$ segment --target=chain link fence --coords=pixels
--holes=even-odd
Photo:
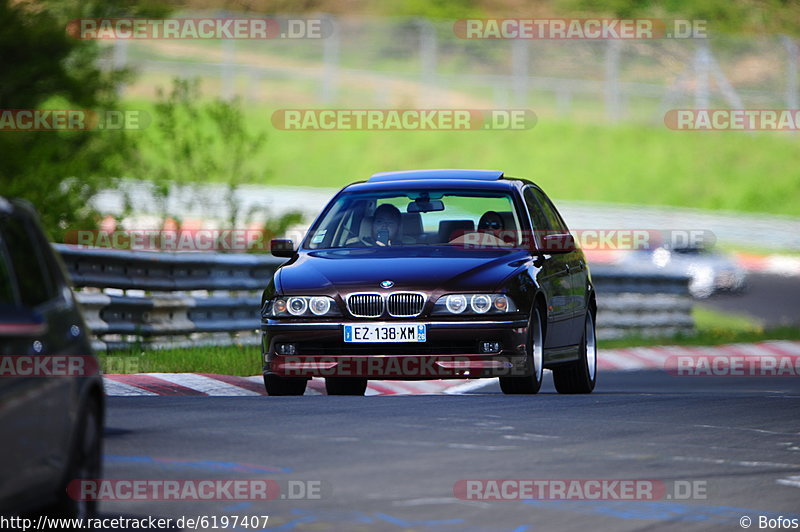
[[[275,107],[292,106],[454,108],[531,108],[541,116],[600,121],[629,121],[661,123],[667,108],[798,108],[798,43],[787,36],[715,36],[710,22],[709,39],[611,40],[466,40],[455,35],[454,21],[421,19],[332,17],[320,17],[333,32],[322,39],[219,40],[117,40],[104,45],[111,47],[106,66],[131,67],[141,74],[135,83],[119,88],[133,96],[152,92],[157,85],[166,86],[172,76],[201,78],[207,93],[227,98],[238,96],[249,102]],[[227,12],[183,13],[181,16],[245,18],[252,15]]]

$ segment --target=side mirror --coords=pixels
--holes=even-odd
[[[293,256],[295,252],[294,247],[292,240],[288,239],[272,239],[270,243],[270,251],[273,256],[278,257],[289,258]]]
[[[571,234],[551,234],[543,237],[540,251],[551,254],[561,254],[575,251],[576,248],[574,238]]]
[[[30,338],[40,336],[46,334],[47,330],[47,324],[42,316],[38,313],[26,308],[8,305],[2,305],[0,308],[0,338]]]

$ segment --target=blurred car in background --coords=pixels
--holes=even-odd
[[[696,298],[706,298],[718,292],[728,292],[735,293],[743,291],[747,284],[747,271],[739,265],[733,257],[701,246],[668,247],[663,245],[650,250],[644,250],[632,251],[624,255],[618,264],[622,266],[634,268],[655,268],[679,274],[684,274],[690,277],[689,290],[692,296]]]
[[[66,493],[67,485],[74,479],[98,479],[101,472],[101,453],[104,406],[103,385],[86,327],[60,260],[45,237],[32,207],[25,202],[0,198],[0,429],[3,433],[0,448],[0,516],[32,512],[71,517],[92,516],[96,510],[95,502],[73,500]]]

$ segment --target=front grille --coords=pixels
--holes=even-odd
[[[380,317],[383,313],[383,299],[381,295],[377,294],[354,294],[349,296],[347,300],[347,305],[348,309],[353,316],[360,317]]]
[[[418,315],[423,311],[424,299],[423,295],[415,293],[394,293],[388,296],[388,311],[391,316],[398,317],[413,317]]]

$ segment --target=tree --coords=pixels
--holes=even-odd
[[[152,121],[137,143],[138,159],[131,165],[129,175],[153,183],[153,190],[163,222],[172,214],[167,209],[167,200],[176,185],[182,186],[182,202],[203,204],[208,200],[199,192],[204,185],[224,185],[228,228],[241,227],[253,217],[253,212],[241,213],[236,196],[237,188],[244,183],[262,182],[266,169],[253,165],[254,156],[264,149],[266,134],[262,131],[251,131],[247,126],[241,100],[203,99],[198,80],[175,79],[169,93],[159,88]],[[264,230],[269,234],[280,234],[288,227],[303,220],[299,212],[291,212],[277,218],[272,218],[262,210],[259,217],[265,220]]]
[[[0,110],[49,108],[90,110],[99,113],[119,108],[115,86],[129,77],[129,72],[111,69],[100,70],[99,60],[105,52],[98,42],[71,38],[66,31],[68,21],[73,19],[130,16],[164,16],[166,10],[119,0],[88,2],[78,0],[27,2],[0,0],[0,20],[4,21],[0,35],[0,54],[5,64],[0,71]],[[68,228],[95,228],[98,217],[88,203],[89,198],[113,176],[122,174],[134,148],[131,138],[122,131],[6,131],[0,130],[0,195],[11,197],[20,197],[31,201],[38,210],[51,239],[60,240]]]

